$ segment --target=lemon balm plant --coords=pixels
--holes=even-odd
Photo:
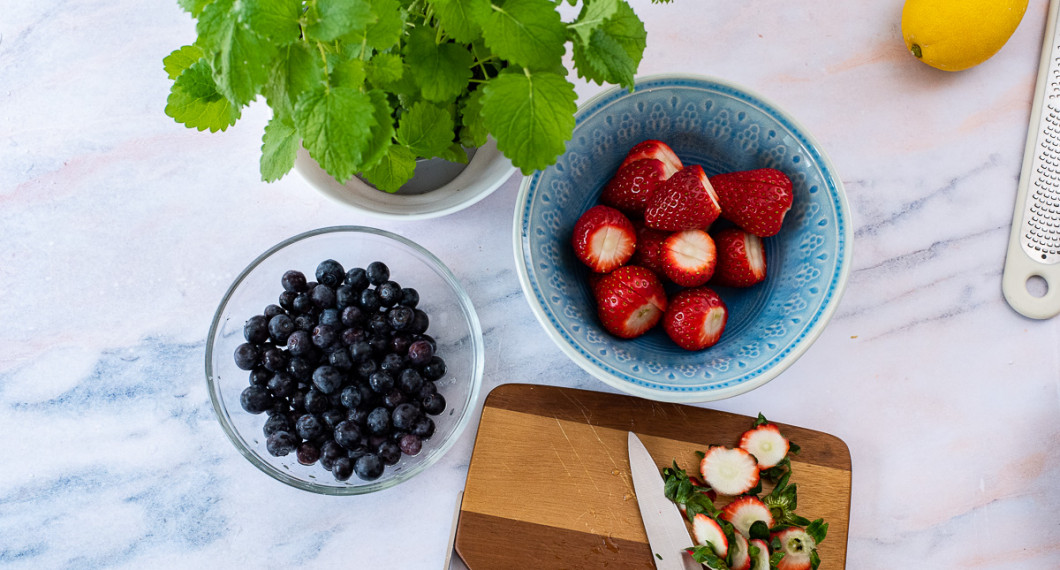
[[[562,152],[573,131],[577,97],[563,60],[568,48],[578,77],[599,84],[618,84],[631,89],[646,43],[645,26],[625,0],[177,0],[196,21],[196,40],[164,57],[163,65],[173,83],[164,112],[189,128],[218,132],[236,123],[245,107],[261,96],[273,112],[262,137],[261,175],[264,181],[277,181],[293,167],[299,144],[339,183],[358,174],[382,190],[394,192],[413,175],[417,159],[438,157],[459,162],[468,160],[462,148],[480,146],[493,136],[500,151],[525,173],[550,166]]]

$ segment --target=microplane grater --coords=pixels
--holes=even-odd
[[[1039,319],[1051,318],[1060,312],[1060,38],[1057,34],[1057,20],[1060,0],[1051,0],[1047,19],[1026,144],[1002,281],[1003,293],[1010,306],[1027,317]],[[1035,278],[1045,281],[1045,293],[1033,289]]]

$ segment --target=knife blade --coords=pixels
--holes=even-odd
[[[683,553],[685,549],[693,546],[693,542],[688,532],[685,521],[676,504],[669,500],[664,493],[664,482],[656,465],[650,454],[635,433],[628,431],[628,449],[630,466],[634,489],[657,570],[702,570],[702,566]]]

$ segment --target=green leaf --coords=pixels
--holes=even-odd
[[[425,100],[442,103],[454,100],[465,91],[472,75],[471,68],[474,62],[473,57],[465,47],[451,43],[435,44],[434,39],[435,33],[428,28],[417,28],[409,35],[405,49],[405,58],[413,78],[420,89]]]
[[[196,18],[201,14],[205,7],[214,0],[177,0],[179,6]]]
[[[278,180],[288,173],[293,167],[301,140],[293,124],[274,114],[273,117],[265,127],[262,142],[262,155],[260,161],[260,170],[263,181],[270,182]]]
[[[373,167],[386,155],[393,143],[395,132],[393,115],[394,111],[390,104],[388,94],[384,91],[376,89],[368,92],[373,108],[373,112],[377,125],[372,131],[372,136],[369,142],[369,146],[362,157],[361,166],[362,170]]]
[[[252,101],[268,80],[271,60],[277,51],[277,46],[270,40],[257,34],[243,24],[235,10],[235,0],[217,0],[206,7],[200,16],[197,27],[198,37],[197,43],[208,53],[218,90],[237,105],[242,106]]]
[[[535,69],[548,68],[562,61],[562,57],[565,52],[566,28],[554,4],[549,0],[508,0],[501,6],[492,6],[494,10],[483,25],[483,33],[487,47],[496,55],[520,66]]]
[[[270,71],[270,78],[263,91],[269,106],[283,117],[292,118],[294,113],[294,105],[302,94],[324,83],[326,76],[324,64],[318,53],[313,52],[305,42],[297,42],[280,48]]]
[[[365,62],[359,59],[354,58],[352,59],[345,59],[336,63],[331,71],[329,83],[334,87],[338,86],[359,89],[363,86],[366,78]]]
[[[616,13],[618,9],[619,0],[588,0],[583,6],[582,10],[576,20],[569,25],[570,29],[579,37],[582,42],[587,44],[593,31],[599,27]]]
[[[203,59],[191,65],[175,79],[165,109],[165,113],[180,123],[200,131],[207,130],[212,132],[223,131],[237,121],[241,115],[240,107],[227,99],[218,91],[213,79],[211,69],[207,62]]]
[[[311,0],[306,7],[304,31],[307,38],[323,42],[330,42],[348,34],[364,31],[369,24],[376,22],[369,0]]]
[[[407,15],[406,11],[397,0],[371,0],[372,11],[376,18],[375,22],[368,25],[365,34],[365,40],[368,46],[378,51],[384,51],[392,48],[398,44],[404,31]]]
[[[163,68],[167,72],[168,78],[172,80],[179,76],[186,69],[203,57],[203,51],[198,46],[188,45],[175,50],[163,59]]]
[[[373,167],[362,172],[362,176],[377,188],[386,192],[394,193],[411,178],[416,168],[416,158],[414,153],[405,147],[398,145],[392,145],[380,162]]]
[[[458,42],[468,44],[473,42],[482,35],[482,24],[491,14],[490,0],[434,0],[433,6],[441,28],[451,37]]]
[[[323,169],[340,182],[350,179],[360,168],[365,153],[370,150],[372,130],[378,124],[371,98],[366,94],[354,89],[341,87],[329,88],[322,86],[303,94],[295,106],[295,124],[303,139],[303,145]]]
[[[610,83],[620,84],[628,89],[633,89],[634,76],[641,60],[646,46],[646,32],[643,24],[629,5],[623,0],[616,0],[618,4],[615,14],[600,26],[592,30],[588,43],[575,42],[573,48],[573,57],[579,76],[599,84]]]
[[[430,158],[444,154],[452,144],[454,137],[454,123],[451,113],[445,109],[428,102],[419,102],[405,112],[400,119],[395,137],[399,143],[405,146],[419,157]]]
[[[367,63],[366,68],[367,79],[373,86],[384,88],[391,84],[398,82],[403,77],[404,66],[401,58],[398,54],[388,53],[380,53],[373,56]]]
[[[482,114],[482,89],[476,89],[463,99],[460,105],[460,113],[461,127],[459,136],[461,144],[470,147],[479,147],[486,143],[489,134],[484,122]]]
[[[300,37],[301,31],[299,19],[301,15],[301,0],[241,0],[239,4],[240,8],[240,15],[250,29],[278,45],[284,45],[297,41]]]
[[[525,174],[550,166],[563,151],[572,134],[575,122],[576,94],[573,85],[560,75],[546,72],[538,73],[511,71],[507,70],[483,85],[482,113],[485,125],[496,140],[499,149]]]

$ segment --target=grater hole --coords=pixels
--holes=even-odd
[[[1042,277],[1038,275],[1032,275],[1026,280],[1025,287],[1028,293],[1034,297],[1039,298],[1044,297],[1048,292],[1049,287],[1047,281]]]

